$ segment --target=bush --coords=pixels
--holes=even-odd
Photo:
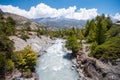
[[[106,36],[108,39],[112,37],[119,36],[120,32],[120,26],[115,25],[111,27],[109,31],[107,31]]]
[[[10,59],[8,59],[6,63],[6,70],[8,71],[12,71],[14,68],[14,62]]]
[[[99,59],[102,58],[109,60],[113,62],[117,59],[120,58],[120,37],[114,37],[110,39],[103,44],[98,46],[95,48],[94,52],[92,52],[88,55],[91,56],[92,56]]]
[[[15,34],[16,30],[15,26],[16,24],[16,22],[10,17],[6,18],[8,19],[3,18],[1,19],[0,17],[0,35],[10,36]]]
[[[75,35],[74,34],[70,36],[68,36],[66,43],[66,45],[64,46],[66,46],[68,50],[72,50],[72,52],[74,55],[75,57],[80,48],[80,44],[79,44]]]
[[[97,47],[98,43],[96,41],[92,43],[90,47],[91,51],[92,51]]]
[[[30,69],[30,71],[34,71],[35,70],[35,66],[37,62],[37,54],[32,50],[30,46],[27,46],[23,49],[25,50],[17,51],[15,57],[14,55],[14,60],[16,63],[16,64],[20,70],[21,68],[22,72],[24,70]]]
[[[21,34],[20,38],[26,41],[26,39],[29,39],[29,36],[26,34]]]

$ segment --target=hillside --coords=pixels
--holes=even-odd
[[[34,30],[39,28],[37,27],[43,26],[41,25],[40,24],[35,22],[35,21],[32,20],[19,15],[14,14],[5,12],[2,12],[2,10],[0,10],[0,14],[1,12],[4,18],[10,17],[14,20],[16,21],[16,25],[17,29],[20,29],[26,27],[30,27]]]
[[[0,65],[0,80],[12,80],[14,78],[15,80],[17,76],[18,77],[22,76],[21,79],[25,77],[30,78],[33,80],[37,77],[35,73],[35,67],[37,63],[38,56],[40,56],[44,51],[47,46],[51,44],[53,40],[48,36],[43,36],[39,35],[37,31],[38,29],[38,24],[33,21],[28,19],[21,16],[16,15],[8,13],[3,13],[5,12],[0,11]],[[26,74],[22,75],[26,72],[28,73]],[[39,30],[42,30],[40,27]],[[29,24],[25,24],[29,22]],[[35,75],[32,75],[33,74]]]
[[[110,17],[105,17],[105,15],[103,14],[100,16],[98,16],[94,19],[87,21],[85,28],[80,31],[80,35],[76,35],[77,33],[77,29],[73,28],[71,31],[71,34],[69,34],[66,40],[66,45],[67,49],[73,50],[72,51],[72,53],[75,58],[73,61],[75,65],[72,67],[75,67],[78,72],[80,77],[80,80],[84,80],[84,79],[81,79],[82,76],[85,80],[119,80],[120,78],[120,42],[120,25],[118,24],[113,23]],[[78,42],[78,39],[82,41]],[[79,36],[80,38],[77,37]],[[84,75],[81,74],[83,73]],[[81,38],[80,36],[81,34]]]

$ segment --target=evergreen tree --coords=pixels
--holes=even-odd
[[[112,27],[113,23],[109,15],[106,19],[107,25],[107,30],[108,30]]]
[[[90,27],[89,24],[89,20],[88,20],[85,26],[84,35],[86,38],[88,36]]]
[[[97,40],[96,40],[98,44],[102,44],[105,40],[106,38],[105,37],[106,29],[107,25],[104,19],[104,16],[103,18],[100,16],[99,15],[97,22],[96,21],[97,31]]]
[[[77,40],[76,36],[73,34],[70,36],[68,36],[66,43],[66,45],[64,46],[66,46],[68,50],[72,50],[73,55],[76,56],[79,49],[80,49],[80,45]]]
[[[90,42],[96,41],[97,33],[97,28],[95,24],[95,21],[93,20],[91,20],[89,25],[90,29],[89,27],[89,33],[87,37],[89,43]]]

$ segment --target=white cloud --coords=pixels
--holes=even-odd
[[[89,19],[94,18],[98,15],[97,11],[98,10],[94,8],[92,9],[81,8],[79,11],[75,12],[71,13],[73,14],[68,14],[66,17],[68,18],[81,20],[85,20]]]
[[[115,16],[112,17],[115,19],[120,20],[120,14],[118,13],[116,13]]]
[[[97,16],[98,15],[97,10],[98,9],[92,8],[93,9],[80,8],[79,11],[75,11],[77,10],[76,6],[73,6],[66,9],[67,8],[63,8],[59,9],[53,8],[43,3],[41,3],[36,6],[32,6],[29,11],[23,10],[25,9],[20,9],[19,7],[15,7],[11,5],[0,5],[0,7],[4,12],[8,12],[16,14],[29,18],[41,18],[52,17],[50,18],[57,17],[63,17],[73,19],[81,20],[85,20],[93,18]]]
[[[27,11],[19,8],[20,7],[15,7],[11,5],[0,5],[0,9],[2,9],[2,11],[7,12],[13,13],[16,14],[27,17],[29,17],[29,15]]]
[[[36,6],[31,7],[29,11],[28,10],[28,14],[32,15],[31,16],[31,18],[39,18],[52,17],[57,17],[57,10],[54,8],[52,8],[48,6],[43,3],[41,3]]]

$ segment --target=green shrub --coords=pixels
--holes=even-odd
[[[99,59],[102,58],[109,60],[113,62],[117,59],[120,58],[120,37],[114,37],[110,39],[101,45],[97,46],[94,51],[95,52],[92,52],[88,55],[91,56],[92,56]]]
[[[115,25],[111,27],[109,31],[107,31],[106,35],[107,39],[112,37],[119,36],[120,32],[120,26]]]
[[[91,51],[92,51],[97,47],[98,43],[96,41],[92,43],[90,47]]]
[[[26,34],[21,34],[20,38],[26,41],[26,39],[29,39],[29,36]]]
[[[72,53],[76,56],[77,53],[81,47],[77,40],[76,36],[74,34],[70,36],[68,36],[66,43],[65,47],[66,46],[68,50],[72,50]]]
[[[9,60],[6,60],[6,70],[8,71],[12,71],[14,68],[14,63],[11,59],[7,59]]]

